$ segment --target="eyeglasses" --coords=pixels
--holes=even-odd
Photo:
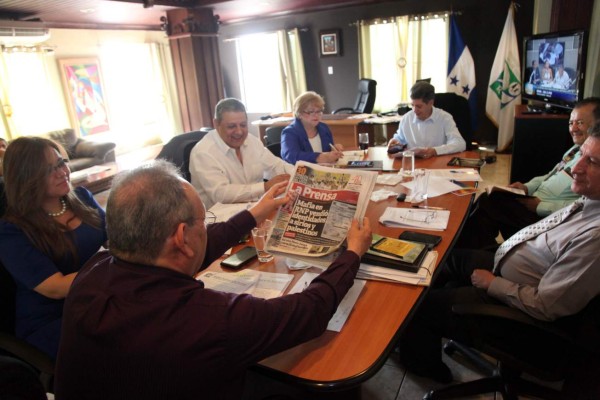
[[[322,115],[324,111],[325,110],[321,109],[319,110],[303,111],[303,113],[309,115],[309,116],[318,115]]]
[[[67,165],[68,161],[69,160],[61,159],[59,160],[58,160],[57,164],[53,166],[52,165],[48,166],[47,173],[48,177],[49,176],[54,173],[55,173],[59,170],[64,170]]]
[[[204,221],[205,226],[211,225],[212,224],[216,222],[216,215],[210,211],[206,211],[206,213]]]
[[[581,120],[576,120],[578,121],[570,121],[569,120],[568,125],[571,129],[572,126],[576,124],[578,128],[582,128],[583,125],[586,125],[585,121]]]

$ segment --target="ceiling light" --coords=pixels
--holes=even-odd
[[[95,12],[95,9],[93,8],[86,8],[88,9],[82,9],[78,11],[82,12],[80,13],[87,14]]]

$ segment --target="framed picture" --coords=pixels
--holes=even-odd
[[[59,60],[60,67],[63,79],[63,85],[70,115],[74,128],[82,137],[98,133],[105,132],[110,130],[103,86],[99,61],[95,58],[81,58],[79,59],[65,59]]]
[[[324,30],[319,32],[320,42],[320,52],[321,56],[337,56],[341,55],[341,32],[338,28],[333,30]]]

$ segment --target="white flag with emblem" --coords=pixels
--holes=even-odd
[[[503,151],[510,145],[513,137],[515,105],[521,104],[520,60],[519,59],[517,39],[513,17],[515,4],[511,2],[501,38],[491,71],[486,103],[486,113],[488,117],[498,128],[498,138],[497,151]]]

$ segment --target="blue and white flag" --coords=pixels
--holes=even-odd
[[[447,92],[453,92],[467,99],[469,102],[471,113],[471,126],[475,130],[477,123],[476,83],[474,62],[468,46],[465,45],[453,15],[450,15],[450,35],[447,85]]]
[[[498,138],[497,151],[505,151],[512,141],[514,128],[515,105],[521,104],[521,96],[520,65],[516,31],[513,18],[514,10],[514,3],[511,3],[491,71],[487,92],[486,107],[486,114],[498,128]]]

